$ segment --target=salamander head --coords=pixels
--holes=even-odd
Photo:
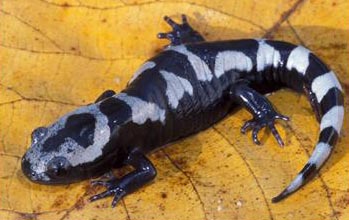
[[[110,139],[111,132],[108,123],[108,118],[99,109],[98,105],[94,104],[82,107],[64,116],[49,127],[39,127],[32,132],[32,142],[30,147],[22,159],[22,169],[25,175],[32,181],[47,184],[62,184],[75,182],[97,174],[91,173],[94,167],[96,167],[96,161],[103,156],[103,150]]]

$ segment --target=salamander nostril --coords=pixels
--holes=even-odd
[[[36,175],[36,174],[33,170],[31,173],[32,178],[33,177],[37,176]]]

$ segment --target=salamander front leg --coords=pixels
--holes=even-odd
[[[243,133],[252,128],[252,138],[255,143],[259,145],[260,143],[257,136],[260,129],[264,127],[268,127],[271,131],[280,146],[284,146],[284,143],[281,138],[274,124],[276,119],[281,119],[287,121],[290,119],[288,117],[278,113],[266,97],[260,94],[254,90],[250,88],[245,84],[239,84],[233,86],[230,90],[230,97],[235,101],[236,101],[243,106],[253,115],[253,119],[248,121],[242,126],[241,131]]]
[[[204,41],[204,38],[195,30],[188,23],[186,15],[182,15],[182,24],[179,24],[175,22],[170,18],[167,16],[164,17],[164,20],[172,27],[172,31],[167,33],[160,33],[156,36],[161,39],[167,39],[171,41],[170,45],[175,46],[173,45],[178,45],[186,43],[190,43]]]
[[[152,163],[141,153],[131,153],[128,158],[125,162],[126,165],[131,165],[135,170],[127,174],[120,179],[113,177],[105,181],[101,180],[93,181],[91,185],[101,185],[107,188],[107,190],[99,194],[95,195],[90,198],[90,201],[94,201],[100,199],[110,196],[114,196],[112,203],[112,207],[115,207],[119,200],[126,195],[135,191],[143,186],[148,183],[155,178],[156,174],[156,170]]]

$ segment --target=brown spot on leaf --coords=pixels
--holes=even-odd
[[[62,5],[62,7],[66,8],[71,6],[68,2],[64,2]]]
[[[62,204],[63,206],[66,199],[64,196],[61,195],[57,197],[54,201],[52,205],[52,208],[57,209],[57,208],[62,207]]]
[[[167,193],[163,192],[161,192],[161,198],[166,199],[167,197]]]
[[[338,200],[335,201],[335,205],[343,209],[348,209],[349,205],[349,193],[345,193],[345,194],[341,196]]]

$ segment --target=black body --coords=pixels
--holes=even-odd
[[[69,183],[105,173],[111,169],[127,165],[132,165],[136,169],[120,179],[112,178],[107,181],[96,180],[92,183],[106,186],[108,190],[91,198],[92,201],[114,194],[113,207],[124,196],[138,189],[156,177],[156,169],[144,155],[166,144],[205,129],[217,122],[238,106],[244,106],[254,117],[244,124],[241,130],[244,134],[248,129],[252,129],[252,137],[255,144],[260,144],[256,134],[263,127],[268,127],[280,145],[285,145],[274,125],[276,119],[290,120],[277,112],[263,95],[285,86],[299,92],[305,92],[309,99],[319,121],[321,129],[319,142],[310,160],[289,187],[272,201],[276,202],[297,190],[311,178],[326,160],[337,140],[343,117],[343,99],[340,85],[332,71],[312,53],[303,47],[280,41],[260,40],[251,39],[208,42],[196,31],[191,28],[183,15],[183,24],[177,24],[167,17],[164,18],[173,28],[172,32],[159,34],[158,38],[168,38],[172,42],[166,49],[147,61],[125,89],[118,94],[111,90],[107,90],[97,99],[95,104],[71,113],[55,126],[35,132],[33,148],[23,159],[22,166],[24,173],[34,181],[48,184],[57,183]],[[65,150],[59,158],[55,156],[50,157],[50,150],[35,150],[34,144],[41,138],[44,146],[47,141],[40,136],[46,136],[51,132],[56,144],[50,144],[51,148],[63,148],[67,145],[57,147],[58,142],[66,143],[67,136],[86,149],[93,148],[101,151],[100,155],[81,154],[80,163],[69,159]],[[41,167],[48,167],[40,175],[32,164],[40,152],[48,158]],[[105,143],[97,137],[98,126],[110,133]],[[93,126],[82,123],[67,126],[68,122],[81,120],[83,115],[93,122]],[[91,139],[82,139],[81,133]],[[77,131],[73,138],[72,131]]]

